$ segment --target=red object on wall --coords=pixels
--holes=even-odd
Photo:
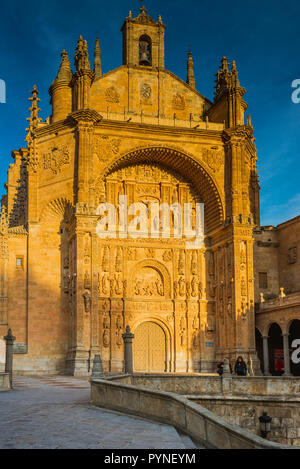
[[[276,372],[279,372],[284,371],[284,353],[283,349],[274,349],[274,367]]]

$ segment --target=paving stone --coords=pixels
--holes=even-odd
[[[112,449],[182,449],[186,448],[184,441],[173,427],[152,422],[142,419],[94,407],[89,404],[89,386],[86,380],[50,377],[44,378],[19,377],[14,382],[14,391],[1,392],[0,405],[0,449],[11,448],[21,449],[58,448],[67,449],[84,448],[95,449],[99,448]]]

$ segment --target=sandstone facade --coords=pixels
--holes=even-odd
[[[215,371],[216,362],[228,356],[233,362],[238,354],[251,361],[254,373],[260,371],[255,346],[255,282],[253,262],[253,229],[259,226],[259,186],[256,166],[257,156],[250,116],[245,124],[244,115],[247,105],[243,98],[245,90],[240,84],[235,62],[230,66],[224,57],[218,72],[214,103],[196,91],[192,56],[189,52],[186,83],[164,68],[164,25],[161,19],[154,21],[143,7],[135,19],[130,12],[123,25],[123,66],[102,75],[100,43],[96,42],[94,68],[90,65],[87,43],[80,36],[75,55],[75,72],[71,68],[67,53],[63,50],[61,64],[56,78],[50,88],[52,115],[43,122],[39,116],[37,87],[32,90],[27,146],[11,153],[14,159],[8,170],[7,195],[2,198],[0,269],[0,334],[4,335],[9,325],[17,338],[15,346],[15,367],[22,372],[68,372],[76,374],[88,374],[94,355],[100,353],[106,371],[123,371],[123,334],[128,324],[134,334],[134,362],[136,371]],[[148,208],[151,202],[192,204],[193,214],[197,202],[204,203],[205,241],[201,248],[187,249],[186,238],[165,238],[159,225],[157,239],[100,238],[96,231],[99,215],[97,208],[100,203],[108,202],[118,206],[119,195],[127,195],[129,204],[138,203]]]

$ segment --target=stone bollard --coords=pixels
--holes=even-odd
[[[9,374],[10,387],[12,388],[13,382],[13,344],[16,339],[17,338],[12,335],[12,330],[10,329],[9,328],[7,336],[3,337],[6,342],[6,357],[5,368],[5,372]]]
[[[225,358],[223,363],[224,363],[223,369],[222,380],[222,393],[225,394],[231,394],[232,390],[232,375],[230,370],[229,361],[227,358]]]
[[[99,354],[94,356],[92,372],[92,378],[100,378],[100,379],[104,377],[102,362],[100,355]]]
[[[133,372],[133,365],[132,344],[132,339],[134,338],[134,334],[131,333],[130,328],[128,325],[126,328],[126,333],[122,334],[122,335],[124,342],[124,349],[125,369],[125,373],[132,374]]]

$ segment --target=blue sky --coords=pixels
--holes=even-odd
[[[161,13],[163,21],[167,25],[165,50],[166,68],[186,80],[186,57],[188,48],[192,47],[195,65],[196,85],[199,92],[212,99],[214,88],[214,80],[222,55],[236,60],[242,86],[248,90],[245,98],[249,105],[248,110],[252,117],[258,151],[261,188],[261,206],[262,224],[276,224],[300,214],[300,137],[300,106],[291,102],[291,82],[300,77],[300,30],[299,26],[300,0],[281,1],[277,0],[211,1],[206,0],[190,2],[179,0],[146,0],[145,4],[154,19]],[[23,1],[11,0],[1,4],[0,19],[0,79],[5,80],[7,88],[7,104],[0,104],[0,180],[1,190],[7,178],[7,167],[12,162],[11,151],[25,145],[24,138],[29,105],[27,99],[32,86],[36,83],[40,92],[42,110],[40,114],[45,119],[50,113],[48,89],[57,72],[61,50],[66,49],[73,64],[77,38],[81,33],[88,42],[92,59],[95,37],[99,34],[102,52],[102,65],[104,73],[122,64],[122,41],[120,28],[130,9],[136,15],[141,3],[137,0],[116,0],[109,2],[98,0],[81,0]]]

